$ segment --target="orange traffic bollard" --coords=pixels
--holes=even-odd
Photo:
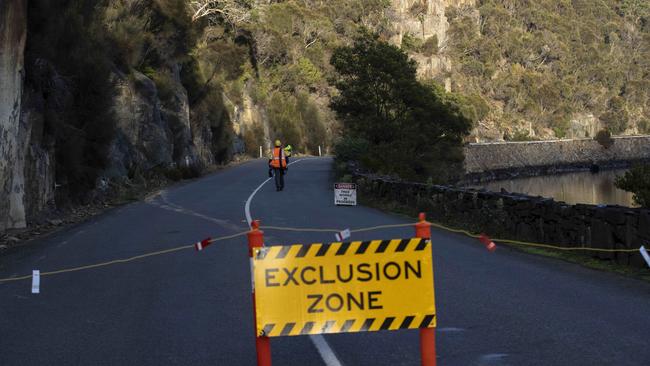
[[[481,234],[479,237],[479,240],[485,245],[487,250],[491,252],[493,252],[495,251],[497,247],[495,243],[485,234]]]
[[[424,366],[436,366],[436,351],[435,328],[420,328],[420,343],[421,365]],[[431,224],[426,219],[426,213],[419,213],[419,222],[415,224],[415,231],[416,237],[430,240],[431,236]]]
[[[256,309],[254,281],[255,280],[251,279],[253,284],[252,293],[252,299],[256,342],[257,362],[257,366],[271,366],[271,355],[270,340],[268,337],[257,334],[256,319],[257,318]],[[248,240],[248,248],[250,260],[251,272],[251,276],[253,276],[253,262],[254,248],[259,248],[264,246],[263,241],[263,231],[259,230],[260,224],[258,220],[254,220],[251,224],[251,231],[247,234]]]

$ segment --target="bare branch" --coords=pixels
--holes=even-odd
[[[195,21],[202,18],[218,15],[234,26],[250,19],[250,9],[245,2],[234,0],[189,0],[189,5],[192,10],[192,20]]]

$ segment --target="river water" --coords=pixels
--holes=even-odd
[[[624,174],[626,170],[609,170],[596,173],[592,173],[588,171],[568,173],[548,176],[540,176],[488,182],[472,187],[477,188],[484,188],[491,191],[499,192],[502,188],[509,192],[527,194],[533,196],[541,196],[551,198],[571,204],[581,203],[590,204],[603,204],[635,207],[632,193],[615,188],[614,181],[616,177]]]

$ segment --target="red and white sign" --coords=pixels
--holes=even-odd
[[[194,246],[196,251],[201,251],[211,244],[212,242],[211,238],[207,238],[203,240],[199,242],[197,242]]]
[[[350,229],[346,229],[336,234],[335,235],[337,241],[342,241],[347,239],[350,238],[351,234],[351,233]]]
[[[356,184],[352,183],[335,183],[334,188],[335,193],[334,200],[335,205],[348,205],[355,206],[357,203],[357,188]]]

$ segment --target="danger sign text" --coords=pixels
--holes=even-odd
[[[335,190],[335,205],[357,205],[357,189],[356,184],[352,183],[335,183],[334,192]]]

